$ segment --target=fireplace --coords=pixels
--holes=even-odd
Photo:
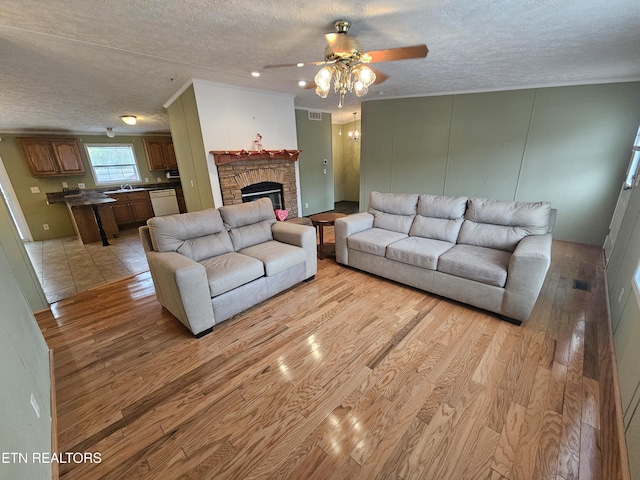
[[[256,199],[259,197],[244,197],[245,189],[250,187],[265,191],[280,190],[282,208],[277,206],[277,200],[270,196],[274,193],[264,193],[271,198],[275,208],[286,209],[289,213],[289,218],[295,218],[299,216],[298,207],[297,188],[295,164],[289,160],[273,158],[253,158],[249,160],[240,160],[217,166],[223,202],[224,205],[237,204]],[[277,188],[263,188],[265,184],[277,184]]]
[[[273,182],[260,182],[241,188],[242,203],[254,201],[264,197],[271,199],[274,209],[285,209],[284,203],[283,186],[281,183]]]

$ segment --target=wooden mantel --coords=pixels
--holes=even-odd
[[[294,161],[294,162],[298,160],[298,156],[301,150],[286,150],[272,150],[248,151],[244,150],[236,151],[210,151],[214,156],[215,165],[222,165],[239,161],[244,160],[273,159]]]

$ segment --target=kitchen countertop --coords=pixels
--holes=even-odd
[[[66,203],[72,206],[87,205],[102,203],[110,203],[117,200],[106,197],[107,194],[130,193],[134,193],[140,191],[151,191],[165,189],[172,189],[183,188],[179,182],[167,182],[156,184],[144,184],[144,186],[134,185],[132,189],[113,189],[116,187],[106,187],[80,190],[81,194],[71,195],[65,195],[63,191],[46,193],[47,199],[47,204],[53,204]],[[108,201],[98,202],[98,203],[93,200],[99,198],[101,198]]]
[[[63,201],[71,207],[77,206],[96,205],[112,203],[118,201],[103,194],[90,194],[88,195],[71,195],[63,197]]]

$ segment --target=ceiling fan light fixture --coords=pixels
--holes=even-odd
[[[352,71],[356,80],[356,81],[360,81],[367,87],[374,83],[376,79],[376,76],[373,70],[367,66],[363,64],[359,64],[352,68]]]
[[[128,125],[135,125],[137,122],[137,117],[133,115],[124,115],[120,117],[123,122]]]
[[[325,66],[318,72],[314,78],[314,81],[316,85],[315,93],[322,98],[327,98],[329,92],[331,87],[331,80],[333,76],[334,72],[333,67],[329,66]]]

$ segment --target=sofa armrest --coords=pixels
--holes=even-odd
[[[361,212],[336,219],[334,225],[336,262],[343,264],[348,265],[348,259],[347,238],[356,233],[370,229],[373,227],[374,216],[366,212]]]
[[[205,267],[183,255],[175,252],[159,252],[151,251],[146,254],[154,284],[158,301],[196,335],[214,326],[215,322],[211,298]]]
[[[502,314],[515,320],[525,321],[529,318],[545,279],[551,260],[552,235],[550,233],[543,235],[535,235],[527,236],[519,242],[511,257],[508,272],[502,309]]]
[[[313,277],[317,271],[317,254],[316,231],[313,227],[287,222],[277,222],[272,225],[272,233],[275,240],[303,248],[305,252],[305,279]]]

